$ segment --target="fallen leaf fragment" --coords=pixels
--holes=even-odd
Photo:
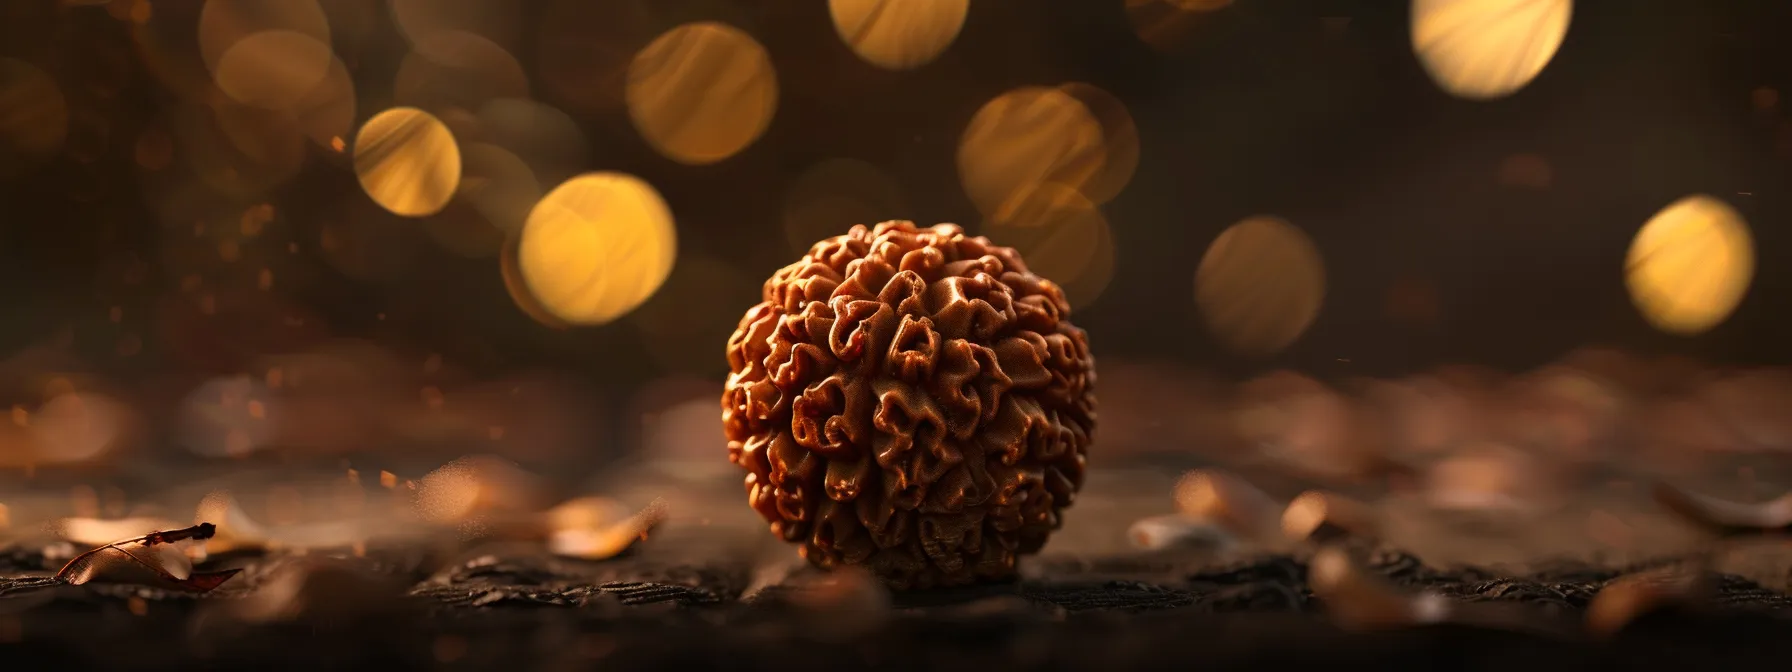
[[[1678,568],[1665,568],[1639,572],[1622,576],[1608,582],[1589,603],[1585,613],[1585,624],[1588,632],[1597,636],[1612,636],[1644,616],[1676,608],[1695,607],[1702,602],[1707,585],[1701,572]]]
[[[1233,546],[1235,541],[1231,534],[1213,524],[1178,514],[1145,517],[1132,524],[1128,531],[1128,538],[1135,547],[1148,550],[1193,549],[1225,549]]]
[[[183,542],[206,540],[216,534],[216,527],[208,522],[190,527],[166,531],[153,531],[142,536],[110,542],[75,557],[54,575],[55,579],[73,585],[81,585],[92,582],[137,584],[195,592],[206,592],[216,588],[241,571],[235,569],[216,572],[192,572],[192,562],[180,546]]]
[[[1186,516],[1210,522],[1240,538],[1252,540],[1263,540],[1273,535],[1278,515],[1282,508],[1274,499],[1240,476],[1220,470],[1204,469],[1187,472],[1175,486],[1174,497],[1178,510]]]
[[[1663,482],[1657,482],[1652,491],[1657,503],[1683,519],[1719,536],[1739,536],[1792,534],[1792,493],[1788,493],[1776,499],[1759,503],[1743,503],[1717,499],[1689,492]]]
[[[1352,537],[1363,538],[1376,536],[1378,528],[1374,511],[1368,504],[1333,494],[1315,490],[1303,493],[1290,502],[1281,518],[1281,528],[1285,537],[1294,542],[1328,542]]]
[[[142,517],[111,519],[72,517],[55,522],[52,526],[57,535],[74,543],[87,546],[101,546],[116,540],[138,537],[159,530],[173,529],[179,526],[178,522],[162,518]]]
[[[1308,564],[1308,580],[1313,593],[1324,602],[1327,613],[1342,627],[1356,629],[1369,629],[1438,623],[1449,619],[1454,609],[1450,600],[1443,596],[1427,592],[1412,593],[1402,589],[1360,565],[1346,550],[1336,547],[1320,549]]]
[[[589,560],[601,560],[614,557],[628,550],[637,542],[645,539],[666,517],[664,500],[655,500],[641,511],[631,516],[620,516],[615,513],[618,509],[609,508],[609,502],[600,498],[580,498],[561,504],[545,514],[549,529],[547,543],[549,551],[556,555]]]

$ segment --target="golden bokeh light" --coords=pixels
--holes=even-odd
[[[61,89],[50,75],[32,64],[14,58],[0,58],[0,175],[16,174],[33,164],[53,156],[61,150],[68,136],[69,110]]]
[[[769,126],[777,107],[778,85],[774,68],[762,45],[741,30],[718,22],[684,24],[663,34],[638,53],[629,67],[625,99],[633,124],[647,142],[666,157],[690,165],[712,164],[737,154],[760,137]]]
[[[528,166],[542,184],[555,184],[585,169],[588,163],[588,142],[578,123],[566,112],[534,100],[513,98],[497,98],[486,102],[478,111],[477,118],[482,135],[488,141],[513,153]]]
[[[238,103],[224,97],[218,97],[211,101],[212,119],[228,145],[238,155],[259,166],[280,167],[289,173],[296,173],[305,158],[306,141],[301,128],[290,122],[290,117],[282,113]]]
[[[584,325],[603,324],[614,320],[644,303],[668,277],[676,256],[676,235],[671,210],[654,188],[635,176],[613,172],[595,172],[574,177],[547,193],[529,214],[516,252],[521,278],[544,310],[566,323]]]
[[[509,43],[520,33],[522,5],[514,0],[389,0],[392,22],[402,35],[414,44],[428,40],[432,36],[451,31],[473,31],[499,42]]]
[[[957,161],[962,185],[975,206],[989,218],[1004,219],[1002,208],[1018,206],[1037,185],[1049,182],[1080,189],[1102,170],[1106,153],[1101,124],[1087,106],[1062,89],[1048,87],[1024,87],[1004,93],[983,106],[972,118],[959,142]]]
[[[474,142],[461,146],[463,168],[460,183],[454,198],[444,210],[424,220],[423,228],[438,245],[455,254],[469,258],[484,258],[499,253],[507,238],[520,232],[530,210],[540,198],[540,186],[532,170],[515,154],[502,147],[488,143]]]
[[[341,150],[336,146],[352,133],[358,105],[357,97],[351,74],[340,59],[332,57],[329,67],[324,77],[291,111],[296,123],[307,137],[321,148],[327,148],[334,153]]]
[[[269,109],[289,110],[325,78],[334,59],[329,22],[321,8],[310,0],[294,0],[290,2],[268,2],[261,0],[208,0],[200,12],[198,30],[200,55],[219,89],[239,102]]]
[[[855,224],[872,224],[893,219],[907,219],[907,205],[900,188],[892,178],[872,164],[856,159],[835,158],[819,162],[803,172],[792,184],[786,196],[783,213],[784,230],[794,253],[805,253],[818,241],[842,234]]]
[[[378,204],[395,214],[410,217],[422,217],[440,211],[457,190],[462,170],[461,155],[454,136],[442,122],[427,112],[414,108],[401,107],[385,110],[367,121],[357,134],[354,144],[354,167],[363,190]]]
[[[197,21],[197,36],[201,58],[209,70],[216,71],[229,51],[240,41],[256,34],[271,31],[295,32],[327,45],[332,44],[332,32],[328,17],[316,0],[205,0]]]
[[[480,35],[464,31],[449,30],[429,33],[417,40],[412,51],[403,59],[394,78],[393,97],[398,104],[414,106],[444,115],[451,109],[468,113],[476,112],[485,102],[499,98],[527,98],[530,94],[528,75],[518,60],[500,45]]]
[[[1072,82],[1060,86],[1061,90],[1083,104],[1099,123],[1102,133],[1104,153],[1101,166],[1080,189],[1085,197],[1095,204],[1103,204],[1117,196],[1130,182],[1139,162],[1140,140],[1137,127],[1127,107],[1116,97],[1104,90],[1084,82]]]
[[[522,275],[519,257],[521,235],[520,231],[507,237],[499,253],[501,278],[508,294],[517,308],[523,313],[540,324],[556,330],[568,329],[572,326],[547,310],[530,290]]]
[[[1074,189],[1053,183],[1045,183],[1030,191],[1006,213],[1005,219],[990,219],[983,232],[998,244],[1015,248],[1031,271],[1059,285],[1074,310],[1091,306],[1110,282],[1114,271],[1115,253],[1109,224],[1095,204]]]
[[[1753,242],[1746,222],[1736,210],[1724,201],[1707,195],[1693,195],[1674,202],[1652,217],[1639,231],[1629,249],[1626,261],[1626,283],[1635,306],[1651,324],[1662,331],[1680,335],[1696,335],[1726,320],[1742,300],[1752,280],[1755,264]]]
[[[1573,0],[1413,0],[1411,7],[1411,37],[1414,50],[1429,76],[1446,92],[1465,99],[1486,100],[1509,96],[1533,80],[1553,58],[1566,36],[1572,13]]]
[[[1232,5],[1232,0],[1125,0],[1125,11],[1129,22],[1142,42],[1159,51],[1172,51],[1184,44],[1209,14]]]
[[[1279,218],[1255,215],[1224,230],[1202,256],[1195,278],[1195,300],[1210,331],[1222,345],[1243,356],[1264,356],[1278,352],[1294,342],[1315,320],[1323,303],[1326,282],[1324,264],[1318,248],[1302,230]]]
[[[837,34],[858,56],[875,65],[890,70],[913,69],[933,61],[953,43],[964,25],[970,0],[828,0],[829,11]]]
[[[533,171],[519,156],[503,147],[486,143],[471,143],[462,148],[463,173],[457,197],[466,201],[482,215],[492,227],[501,232],[510,233],[520,232],[529,212],[540,198],[541,188]]]

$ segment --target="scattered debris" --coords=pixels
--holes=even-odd
[[[142,536],[111,542],[77,556],[55,574],[54,579],[73,585],[80,585],[92,582],[131,583],[195,592],[206,592],[216,588],[241,571],[236,569],[213,572],[194,572],[191,561],[181,546],[183,542],[207,540],[216,534],[216,527],[210,523],[201,523],[191,527],[168,531],[156,531]]]
[[[1210,523],[1179,514],[1169,514],[1143,518],[1132,524],[1127,534],[1134,547],[1149,550],[1192,549],[1229,549],[1237,543],[1230,533]]]
[[[1375,512],[1368,504],[1334,494],[1315,490],[1305,492],[1295,498],[1286,508],[1281,518],[1281,530],[1288,540],[1298,542],[1328,542],[1351,538],[1373,538],[1379,535],[1379,527]]]
[[[1603,637],[1614,635],[1644,616],[1672,609],[1695,608],[1703,602],[1708,585],[1703,572],[1675,567],[1632,573],[1611,580],[1593,598],[1585,611],[1585,627],[1590,634]]]
[[[1342,627],[1350,629],[1369,629],[1438,623],[1448,620],[1454,610],[1453,603],[1444,596],[1427,592],[1411,593],[1403,590],[1365,568],[1343,548],[1327,547],[1315,554],[1308,567],[1308,581],[1315,596],[1323,600],[1327,613]]]
[[[1652,490],[1656,502],[1683,519],[1707,531],[1722,537],[1785,534],[1792,534],[1792,493],[1788,493],[1776,499],[1759,503],[1742,503],[1716,499],[1692,493],[1659,481]]]
[[[666,507],[663,500],[656,499],[639,512],[628,516],[622,515],[619,506],[604,498],[589,497],[571,500],[555,507],[545,514],[548,529],[547,544],[549,551],[557,555],[588,560],[603,560],[622,554],[639,541],[645,540],[666,518]]]
[[[1212,469],[1188,471],[1176,484],[1174,492],[1175,502],[1179,511],[1186,516],[1211,523],[1241,539],[1260,540],[1271,538],[1275,533],[1276,519],[1282,507],[1271,497],[1243,478],[1228,472]]]

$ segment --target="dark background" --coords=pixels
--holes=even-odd
[[[621,0],[603,3],[605,32],[569,42],[539,32],[568,2],[519,1],[515,22],[485,26],[533,75],[547,65],[615,74],[652,35],[686,20],[718,19],[744,28],[769,50],[782,92],[770,131],[741,154],[713,166],[687,167],[658,156],[634,133],[624,112],[571,112],[589,138],[589,168],[634,172],[660,189],[677,217],[681,263],[697,254],[726,261],[745,281],[712,288],[718,309],[680,316],[682,359],[644,356],[644,331],[629,318],[601,327],[555,331],[535,323],[510,304],[493,259],[462,259],[437,249],[416,229],[383,229],[397,272],[372,282],[338,273],[319,256],[319,233],[344,202],[363,198],[351,170],[318,160],[264,198],[278,208],[277,235],[297,245],[269,302],[223,302],[216,319],[188,331],[169,303],[188,273],[165,248],[182,233],[152,218],[131,159],[133,140],[172,97],[147,75],[128,24],[93,8],[20,0],[0,12],[0,54],[26,58],[57,77],[71,101],[69,156],[0,184],[0,352],[59,342],[95,370],[126,378],[173,370],[231,372],[256,354],[300,349],[327,337],[368,337],[486,373],[546,366],[621,389],[669,372],[721,376],[721,344],[766,274],[796,258],[778,223],[788,182],[818,160],[849,156],[881,167],[902,185],[911,210],[889,216],[977,225],[979,217],[959,186],[953,156],[965,123],[986,100],[1018,85],[1087,81],[1124,100],[1138,126],[1143,150],[1134,181],[1103,209],[1112,225],[1119,268],[1099,302],[1076,315],[1102,357],[1172,359],[1237,375],[1286,366],[1322,375],[1394,375],[1449,361],[1524,370],[1590,343],[1732,363],[1783,363],[1788,320],[1777,307],[1792,285],[1780,263],[1792,250],[1783,232],[1792,132],[1781,105],[1763,109],[1750,99],[1757,88],[1786,89],[1792,4],[1773,0],[1582,0],[1560,51],[1537,79],[1512,97],[1484,103],[1452,99],[1428,79],[1411,52],[1406,3],[1392,0],[1240,2],[1184,24],[1171,52],[1153,50],[1136,35],[1122,0],[975,0],[961,36],[939,60],[911,72],[885,72],[854,58],[833,32],[824,2]],[[1225,226],[1258,212],[1283,216],[1312,234],[1327,261],[1328,291],[1320,317],[1297,343],[1269,360],[1230,357],[1202,330],[1191,282],[1200,253]],[[1635,313],[1622,284],[1623,255],[1636,228],[1673,199],[1703,191],[1732,203],[1751,224],[1759,262],[1753,286],[1730,320],[1694,339],[1657,334]],[[362,90],[357,120],[385,108],[378,97],[407,48],[386,21],[338,33],[337,48]],[[1500,161],[1519,151],[1544,156],[1554,173],[1546,190],[1500,185]],[[1385,307],[1397,283],[1426,287],[1437,299],[1436,320],[1391,320]],[[154,20],[174,25],[202,3],[162,0]],[[380,14],[379,3],[325,2],[330,13]],[[141,351],[119,357],[117,342],[125,333],[141,339]],[[535,98],[556,105],[566,97],[537,80]],[[306,329],[265,326],[303,312]]]

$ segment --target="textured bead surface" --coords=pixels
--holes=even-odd
[[[818,242],[801,260],[778,271],[764,284],[763,302],[748,310],[726,348],[731,370],[721,404],[730,460],[745,469],[749,501],[781,539],[801,545],[803,555],[820,568],[862,565],[898,589],[957,585],[1013,577],[1018,556],[1039,551],[1080,488],[1095,420],[1094,368],[1084,332],[1068,322],[1069,308],[1058,285],[1030,273],[1016,252],[947,224],[921,229],[910,222],[893,221]]]

